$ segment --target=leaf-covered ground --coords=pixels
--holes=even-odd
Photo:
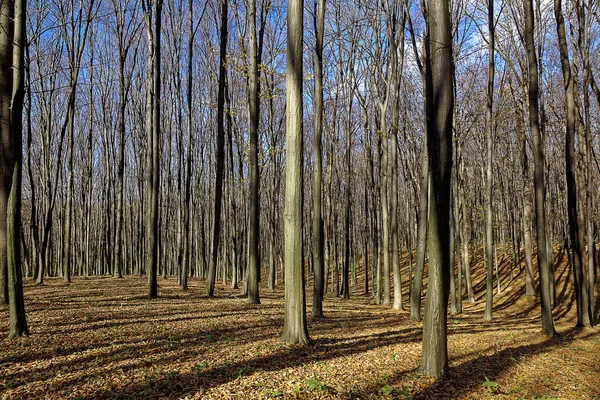
[[[261,305],[248,305],[238,291],[219,284],[214,299],[204,297],[204,283],[197,279],[191,279],[189,292],[180,291],[174,278],[160,279],[159,299],[146,299],[145,279],[138,277],[114,278],[110,277],[76,278],[69,287],[58,278],[48,279],[43,287],[26,280],[25,293],[31,336],[7,341],[8,310],[0,308],[0,399],[81,399],[113,398],[142,399],[230,399],[309,398],[337,399],[368,398],[525,398],[600,399],[600,330],[596,328],[584,330],[575,329],[575,304],[570,270],[559,254],[561,263],[556,272],[558,305],[554,310],[559,336],[549,339],[540,333],[538,301],[524,296],[523,271],[510,283],[508,263],[501,263],[503,291],[495,295],[494,321],[483,323],[484,272],[480,264],[474,268],[475,304],[464,302],[463,315],[449,315],[450,373],[438,383],[418,373],[423,325],[409,321],[408,311],[397,311],[374,305],[370,296],[361,295],[364,289],[361,273],[349,301],[326,295],[324,320],[309,320],[309,331],[316,344],[306,347],[290,346],[279,342],[283,321],[283,295],[280,286],[274,293],[261,286]],[[309,311],[312,291],[306,290]]]

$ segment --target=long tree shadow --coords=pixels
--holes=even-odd
[[[488,390],[482,385],[486,377],[491,381],[497,381],[510,372],[511,367],[517,367],[521,362],[525,362],[529,357],[544,353],[556,347],[567,346],[577,339],[586,339],[592,336],[597,336],[597,332],[593,331],[587,334],[576,336],[581,332],[586,332],[576,328],[572,328],[567,331],[547,339],[540,343],[525,345],[502,349],[493,354],[470,359],[475,354],[479,354],[479,352],[468,354],[455,358],[451,358],[450,362],[456,362],[468,357],[469,360],[451,367],[444,377],[411,394],[412,399],[437,399],[478,398],[477,390],[482,391]],[[403,386],[406,375],[411,373],[418,374],[418,368],[408,371],[404,371],[388,377],[387,383],[399,387]],[[379,383],[365,388],[361,393],[367,396],[378,393],[381,387]],[[498,395],[508,396],[508,398],[526,398],[516,393],[508,393],[499,386],[496,391]],[[600,390],[595,382],[590,382],[589,386],[595,390],[591,398],[600,398]],[[600,372],[600,368],[596,367],[596,372]],[[488,350],[495,348],[493,345]]]
[[[413,399],[426,399],[439,398],[443,394],[443,398],[458,398],[478,390],[487,390],[481,386],[486,377],[491,381],[495,381],[507,374],[510,367],[518,365],[526,357],[543,353],[553,348],[569,344],[575,340],[595,335],[595,331],[582,337],[577,337],[577,332],[582,332],[575,328],[571,328],[570,330],[550,338],[541,343],[508,348],[491,355],[479,357],[450,368],[446,376],[427,387],[413,394]],[[517,393],[504,393],[501,387],[497,387],[498,394],[517,396]],[[595,383],[590,382],[590,387],[598,387]],[[596,390],[596,396],[600,395],[600,390]]]
[[[336,338],[325,338],[317,339],[314,346],[286,346],[281,350],[271,354],[249,360],[244,360],[232,363],[227,363],[211,368],[198,369],[188,373],[170,374],[166,376],[158,376],[146,383],[126,385],[96,392],[95,394],[86,398],[90,399],[103,398],[121,399],[138,398],[152,399],[163,398],[179,398],[198,393],[202,393],[216,386],[222,385],[234,380],[242,375],[248,375],[261,371],[273,371],[300,366],[308,362],[318,362],[352,355],[395,344],[421,341],[421,329],[416,327],[410,327],[374,334],[340,339]]]

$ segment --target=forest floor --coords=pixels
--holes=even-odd
[[[195,278],[190,280],[190,291],[184,292],[177,287],[175,278],[159,279],[159,298],[151,300],[146,297],[146,280],[139,277],[114,278],[110,277],[76,278],[67,286],[58,278],[47,279],[45,286],[38,286],[29,280],[25,282],[26,306],[31,335],[11,341],[7,339],[7,309],[0,309],[0,399],[120,399],[223,399],[320,398],[327,399],[416,398],[600,399],[600,329],[574,329],[576,320],[572,277],[564,256],[557,255],[557,305],[554,312],[558,336],[549,339],[540,333],[540,311],[537,299],[524,297],[523,270],[510,282],[509,263],[501,263],[502,293],[494,296],[494,321],[482,321],[485,286],[483,264],[479,258],[472,270],[476,301],[473,305],[465,299],[462,315],[449,315],[449,375],[437,383],[418,373],[423,325],[410,321],[408,311],[398,311],[373,304],[371,296],[362,295],[364,284],[361,273],[349,301],[327,294],[324,304],[325,319],[307,322],[314,345],[305,347],[285,345],[280,340],[283,323],[283,296],[281,285],[274,293],[261,285],[261,305],[248,305],[239,291],[217,284],[216,299],[204,297],[204,283]],[[310,313],[312,290],[307,287],[307,309]],[[408,310],[408,296],[405,289],[405,306]]]

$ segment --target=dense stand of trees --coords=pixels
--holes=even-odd
[[[0,301],[11,305],[11,336],[26,333],[21,286],[22,275],[42,285],[46,276],[70,276],[146,274],[149,298],[159,295],[158,277],[175,276],[184,291],[190,275],[206,279],[206,295],[214,297],[217,280],[242,289],[250,303],[260,303],[259,281],[273,290],[284,282],[286,307],[283,339],[290,343],[311,343],[306,322],[305,285],[313,284],[313,317],[322,318],[324,293],[349,298],[361,265],[365,275],[364,293],[371,293],[375,303],[401,310],[409,298],[411,320],[424,320],[423,371],[437,377],[447,369],[446,328],[447,307],[460,314],[463,300],[475,302],[471,270],[478,267],[474,249],[484,246],[487,278],[485,320],[493,319],[494,294],[511,282],[500,281],[499,269],[510,269],[510,277],[525,274],[525,295],[541,297],[543,333],[555,334],[552,309],[556,302],[554,268],[555,250],[567,253],[577,293],[578,326],[592,325],[599,217],[594,189],[600,179],[597,136],[600,94],[597,84],[600,23],[595,2],[461,0],[445,1],[371,0],[345,1],[195,0],[30,0],[28,15],[23,0],[2,1],[0,20],[0,163]]]

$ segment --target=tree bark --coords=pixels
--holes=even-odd
[[[250,172],[249,187],[249,215],[248,238],[249,254],[248,265],[248,283],[247,281],[248,294],[247,301],[251,304],[260,304],[259,291],[259,270],[260,266],[259,257],[259,194],[258,140],[258,132],[260,117],[259,81],[256,28],[256,0],[249,0],[248,9],[250,50],[249,55],[250,60],[249,67],[249,90],[248,94],[249,118],[249,140],[250,144],[249,165]]]
[[[577,172],[575,156],[575,136],[577,113],[575,100],[576,90],[569,59],[561,0],[554,0],[554,12],[557,25],[557,33],[566,100],[566,141],[565,146],[568,216],[570,237],[573,254],[573,271],[577,310],[577,326],[591,327],[591,318],[588,300],[588,290],[583,267],[583,236],[579,226],[577,187]]]
[[[416,261],[410,294],[411,302],[410,319],[414,321],[421,321],[421,301],[425,259],[425,253],[427,245],[427,232],[429,200],[429,164],[427,151],[424,150],[421,157],[421,164],[418,213],[417,220],[417,238]],[[427,146],[427,139],[425,139],[425,146]]]
[[[303,16],[304,0],[288,0],[287,29],[286,74],[286,134],[287,138],[286,157],[286,178],[284,220],[285,274],[285,304],[284,325],[282,339],[285,343],[306,345],[311,343],[307,328],[306,314],[304,266],[303,257],[303,242],[302,238],[303,228],[302,214],[303,188],[303,96],[302,88],[303,84]]]
[[[529,163],[527,153],[527,145],[525,131],[523,109],[523,103],[515,101],[516,121],[516,125],[519,138],[519,144],[521,156],[522,197],[523,205],[523,214],[522,225],[524,242],[525,260],[525,270],[526,296],[535,296],[535,284],[533,272],[532,255],[533,249],[531,233],[532,219],[532,204],[530,182]]]
[[[313,60],[315,79],[314,129],[314,173],[313,196],[313,218],[312,222],[313,250],[314,282],[312,314],[313,318],[323,318],[323,309],[322,304],[324,292],[324,242],[323,238],[324,226],[322,207],[322,138],[324,111],[323,106],[323,50],[324,28],[325,0],[314,0],[314,23],[316,35],[315,48]]]
[[[9,304],[9,279],[7,259],[8,255],[7,240],[9,233],[7,223],[7,207],[12,186],[13,166],[11,146],[11,108],[13,77],[12,66],[13,41],[14,27],[13,21],[14,15],[14,6],[12,1],[1,1],[0,6],[0,104],[0,145],[2,149],[0,161],[0,304]]]
[[[220,52],[219,63],[219,78],[218,89],[217,112],[216,165],[215,188],[215,193],[213,213],[213,224],[211,249],[206,289],[206,294],[209,298],[214,296],[214,292],[220,235],[222,197],[224,170],[224,138],[225,134],[224,119],[225,90],[226,68],[226,55],[228,32],[228,0],[221,0]]]
[[[24,94],[24,58],[26,11],[26,4],[24,0],[4,1],[3,7],[7,5],[9,9],[0,8],[0,24],[3,32],[0,36],[0,59],[12,69],[11,73],[4,76],[7,81],[3,82],[1,96],[8,94],[10,102],[10,113],[1,115],[9,117],[9,148],[3,148],[2,154],[8,154],[10,159],[2,159],[3,169],[9,172],[10,186],[6,213],[7,279],[9,306],[9,339],[29,334],[25,313],[22,282],[21,251],[20,233],[21,229],[21,192],[22,170],[22,118]],[[3,46],[5,39],[11,45]],[[2,137],[2,148],[6,142]],[[9,15],[5,15],[5,11],[9,11]],[[7,21],[7,16],[12,19]],[[7,53],[2,52],[7,49]]]
[[[449,0],[429,2],[428,22],[430,31],[429,54],[426,64],[426,100],[425,113],[427,121],[427,148],[431,180],[428,246],[429,250],[429,276],[423,327],[423,352],[420,368],[425,374],[439,379],[448,370],[447,335],[447,316],[450,270],[450,245],[449,231],[452,159],[452,133],[454,98],[452,81],[447,78],[447,74],[452,68],[452,39],[449,6]]]
[[[154,0],[153,9],[154,13],[152,39],[151,43],[153,48],[152,53],[152,63],[150,67],[152,68],[152,115],[149,133],[149,145],[148,153],[149,166],[148,174],[149,178],[148,185],[148,211],[149,213],[147,222],[148,252],[147,264],[148,272],[148,297],[153,298],[157,296],[157,291],[158,287],[156,279],[158,267],[158,255],[159,215],[160,145],[160,121],[161,60],[161,47],[160,43],[161,35],[161,26],[162,0]],[[148,20],[148,26],[152,26]]]
[[[492,187],[493,183],[492,170],[493,156],[492,152],[493,148],[493,133],[494,129],[493,118],[494,76],[495,70],[495,36],[494,13],[494,0],[488,0],[488,40],[489,50],[487,94],[486,121],[486,217],[486,248],[487,260],[486,299],[486,304],[484,314],[484,320],[492,320],[493,316],[492,306],[493,302],[493,248],[494,244],[493,229],[493,220]]]
[[[390,290],[391,286],[390,281],[390,254],[389,221],[388,194],[388,172],[389,168],[388,155],[388,147],[389,135],[385,122],[386,116],[383,108],[380,116],[382,128],[380,134],[382,135],[381,142],[382,143],[381,150],[381,203],[383,252],[383,298],[382,305],[389,306],[391,302]]]
[[[545,203],[546,192],[545,183],[543,146],[540,131],[538,96],[539,89],[538,78],[537,58],[534,41],[534,15],[533,0],[526,0],[524,4],[525,26],[525,37],[528,66],[528,102],[530,130],[533,144],[534,166],[535,205],[536,221],[538,269],[539,269],[540,281],[542,325],[542,333],[549,335],[554,335],[555,331],[552,313],[550,290],[550,273],[547,255]]]

